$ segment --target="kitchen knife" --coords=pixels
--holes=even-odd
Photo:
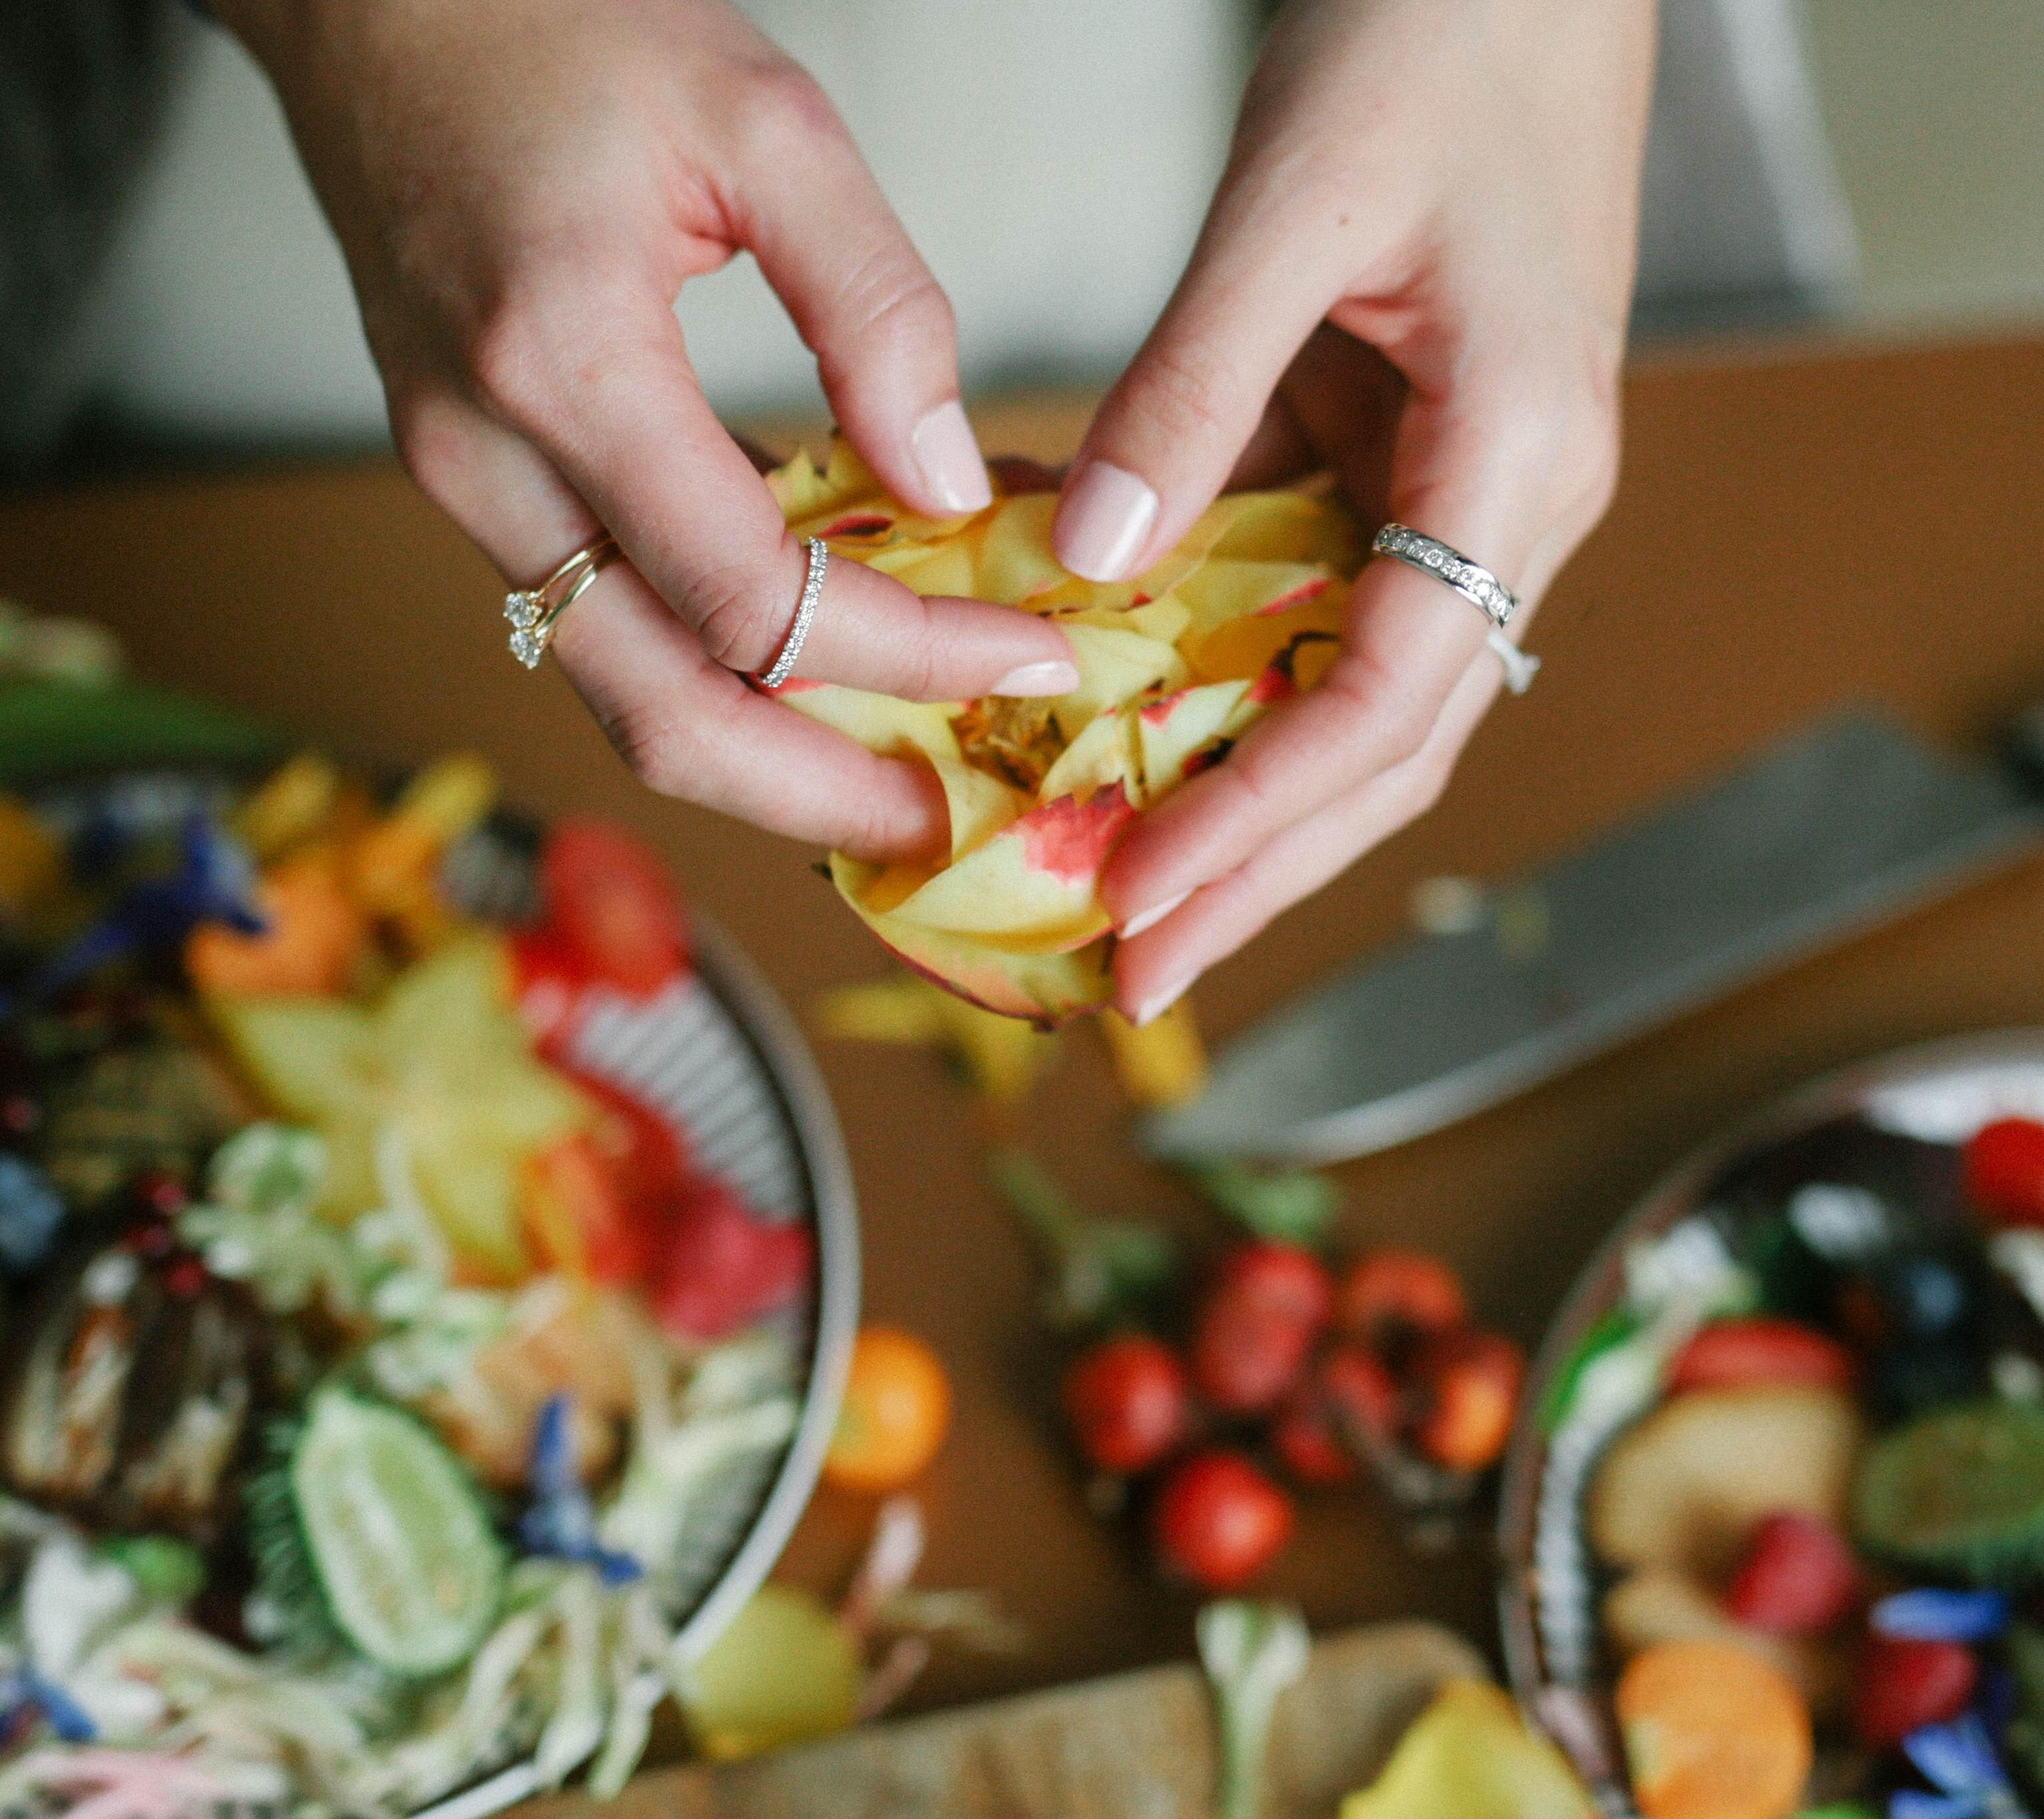
[[[1178,1161],[1235,1156],[1323,1163],[1381,1150],[1470,1116],[1757,977],[1876,925],[2019,856],[2044,839],[2044,708],[2019,720],[2008,742],[2012,763],[2000,768],[1937,752],[1884,716],[1859,712],[1822,721],[1710,785],[1605,836],[1535,878],[1489,890],[1471,927],[1400,940],[1268,1017],[1220,1052],[1206,1091],[1190,1105],[1147,1118],[1143,1136],[1155,1153]]]

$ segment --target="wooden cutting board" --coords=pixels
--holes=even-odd
[[[1206,1819],[1212,1811],[1215,1740],[1205,1682],[1196,1667],[1182,1664],[1140,1671],[903,1721],[868,1726],[840,1738],[741,1765],[651,1771],[605,1808],[570,1794],[521,1809],[525,1819]],[[1306,1675],[1287,1693],[1277,1717],[1266,1819],[1330,1819],[1343,1796],[1374,1778],[1404,1729],[1444,1679],[1489,1675],[1481,1658],[1469,1644],[1431,1625],[1398,1624],[1351,1629],[1317,1643]]]

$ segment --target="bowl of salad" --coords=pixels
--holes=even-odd
[[[487,767],[455,756],[390,788],[309,755],[259,776],[194,765],[75,775],[0,800],[0,1809],[478,1815],[577,1775],[600,1792],[621,1786],[699,1656],[761,1583],[809,1497],[835,1421],[856,1318],[858,1247],[848,1167],[829,1104],[790,1021],[732,944],[684,907],[655,860],[623,831],[590,821],[541,827],[499,812]]]
[[[1515,1689],[1571,1756],[1602,1813],[1656,1819],[2000,1819],[2044,1809],[2044,1041],[2031,1030],[1938,1044],[1851,1069],[1798,1094],[1681,1166],[1618,1226],[1567,1301],[1540,1356],[1507,1469],[1501,1523],[1503,1640]]]

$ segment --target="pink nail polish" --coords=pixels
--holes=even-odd
[[[1120,930],[1124,938],[1132,938],[1158,924],[1185,903],[1192,894],[1189,889],[1174,896],[1132,917]]]
[[[1168,989],[1155,994],[1139,1006],[1132,1021],[1137,1028],[1146,1026],[1167,1012],[1183,997],[1193,981],[1187,978]]]
[[[1097,583],[1126,579],[1155,523],[1158,509],[1158,494],[1138,475],[1108,463],[1089,463],[1068,493],[1058,513],[1053,539],[1061,562],[1074,574]]]
[[[911,448],[927,484],[946,511],[962,513],[980,511],[991,502],[992,493],[987,471],[962,403],[955,399],[932,409],[918,423],[911,435]]]
[[[1075,664],[1066,660],[1050,660],[1023,665],[1007,673],[993,684],[988,692],[995,696],[1026,697],[1052,697],[1070,693],[1077,688],[1080,679]]]

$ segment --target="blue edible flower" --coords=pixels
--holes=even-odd
[[[84,931],[31,977],[23,994],[30,1002],[53,995],[124,954],[175,948],[201,923],[219,923],[244,934],[262,934],[268,926],[254,904],[256,874],[246,852],[204,811],[194,810],[185,817],[181,830],[179,869],[165,876],[143,879],[124,893],[106,917]],[[10,1007],[0,998],[0,1015]]]
[[[632,1582],[644,1575],[641,1566],[632,1556],[603,1548],[597,1539],[593,1504],[575,1464],[572,1432],[573,1398],[558,1393],[545,1402],[535,1425],[528,1471],[528,1486],[532,1500],[519,1522],[519,1539],[530,1553],[594,1567],[603,1584],[613,1586]]]
[[[1923,1727],[1904,1737],[1901,1747],[1912,1764],[1937,1791],[1899,1790],[1890,1797],[1888,1819],[2026,1819],[2024,1812],[2000,1762],[1984,1725],[1976,1713],[1969,1713],[1950,1722]]]
[[[2007,1596],[1996,1591],[1921,1588],[1892,1595],[1876,1603],[1869,1614],[1869,1625],[1877,1633],[1895,1639],[1977,1644],[1997,1636],[2006,1628],[2011,1613]]]
[[[73,1744],[93,1742],[98,1736],[98,1726],[79,1704],[60,1686],[25,1665],[0,1679],[0,1729],[11,1729],[14,1721],[28,1710],[38,1712],[60,1740]]]

